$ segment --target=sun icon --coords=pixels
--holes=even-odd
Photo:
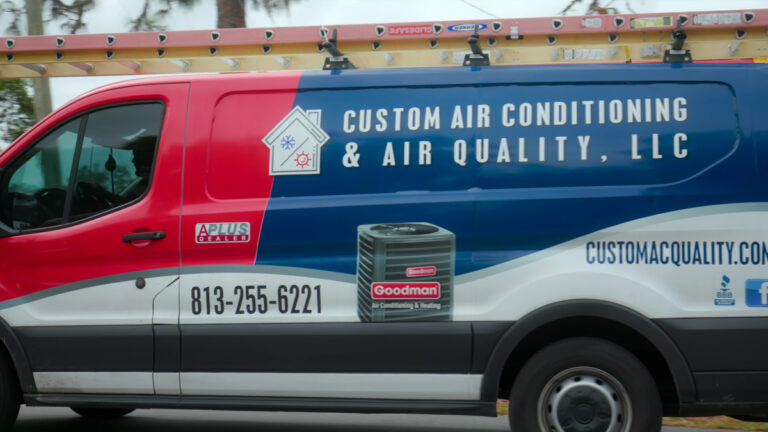
[[[302,152],[297,154],[296,158],[293,160],[296,162],[296,166],[299,167],[303,168],[308,167],[311,160],[311,159],[307,153]]]

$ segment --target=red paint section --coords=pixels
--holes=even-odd
[[[178,266],[178,233],[184,124],[186,115],[189,84],[168,81],[164,84],[127,84],[95,92],[88,98],[77,101],[45,119],[15,143],[14,148],[3,156],[0,165],[5,166],[25,148],[49,130],[82,112],[101,106],[132,101],[162,100],[166,107],[157,160],[149,194],[137,203],[76,225],[9,237],[0,239],[0,302],[53,287],[88,279],[136,271]],[[161,240],[126,243],[121,239],[124,234],[161,230],[167,235]]]
[[[45,119],[18,139],[9,150],[0,154],[0,166],[5,166],[42,136],[64,122],[86,111],[103,106],[134,101],[159,100],[165,104],[166,110],[155,170],[149,193],[140,201],[126,207],[74,225],[0,239],[0,301],[75,282],[112,275],[161,268],[177,268],[181,265],[254,264],[261,225],[272,187],[272,178],[269,174],[269,149],[261,140],[292,108],[302,72],[269,74],[236,74],[156,78],[109,85],[79,98]],[[196,224],[239,224],[250,223],[248,236],[222,240],[239,243],[223,243],[221,238],[201,243],[196,242]],[[152,241],[122,242],[123,234],[163,230],[165,238]]]
[[[264,214],[271,192],[273,179],[269,174],[269,148],[261,141],[292,109],[302,72],[269,74],[234,74],[197,80],[193,84],[190,102],[191,107],[185,163],[185,184],[182,215],[181,240],[181,257],[183,266],[207,265],[254,265]],[[250,240],[242,243],[199,243],[195,241],[196,224],[225,223],[250,222]]]

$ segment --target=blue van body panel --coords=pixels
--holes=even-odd
[[[256,263],[310,268],[354,274],[356,259],[356,227],[363,224],[428,221],[456,233],[456,275],[462,275],[509,261],[618,224],[666,212],[709,205],[766,201],[765,176],[757,167],[755,138],[765,138],[766,132],[748,111],[759,88],[765,88],[766,66],[750,64],[624,65],[549,66],[398,70],[386,71],[307,72],[302,79],[294,106],[322,110],[322,126],[331,138],[323,148],[320,176],[276,176],[263,225]],[[431,146],[431,164],[419,165],[419,142],[428,141]],[[456,160],[456,139],[466,142],[466,160],[463,166]],[[537,105],[549,106],[543,124],[537,125]],[[685,140],[676,158],[674,152],[675,134],[685,134]],[[357,166],[348,167],[350,142],[357,150]],[[478,123],[480,105],[488,106],[488,124]],[[668,117],[657,117],[657,103],[668,104]],[[386,126],[377,121],[377,110],[384,110]],[[409,165],[404,160],[404,142],[409,142]],[[583,154],[579,141],[589,139],[587,154]],[[633,134],[637,138],[636,159],[632,159]],[[371,110],[371,124],[365,125],[365,110]],[[393,117],[401,107],[399,130]],[[530,125],[524,126],[526,112],[530,108]],[[520,139],[524,139],[525,155],[519,152]],[[653,139],[658,139],[658,154],[654,156]],[[433,123],[426,126],[424,117],[431,114]],[[540,140],[544,140],[546,150],[540,155]],[[390,141],[389,166],[384,166]],[[457,108],[463,124],[456,124]],[[641,110],[630,115],[629,107]],[[500,148],[503,139],[508,152]]]

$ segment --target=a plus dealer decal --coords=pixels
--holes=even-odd
[[[250,241],[250,223],[246,222],[236,222],[232,223],[197,223],[195,229],[195,239],[197,244],[208,243],[245,243]]]

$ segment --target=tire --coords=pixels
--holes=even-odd
[[[74,407],[70,407],[74,412],[86,418],[103,420],[116,419],[124,416],[134,411],[134,409],[120,408],[94,408]]]
[[[510,398],[509,419],[513,432],[652,432],[661,430],[662,406],[655,382],[645,366],[631,353],[618,345],[600,339],[583,337],[566,339],[552,344],[542,349],[530,358],[520,371],[511,391]]]
[[[7,431],[12,429],[17,417],[19,411],[21,399],[21,394],[17,378],[15,374],[15,370],[9,357],[6,352],[0,352],[0,431]]]

